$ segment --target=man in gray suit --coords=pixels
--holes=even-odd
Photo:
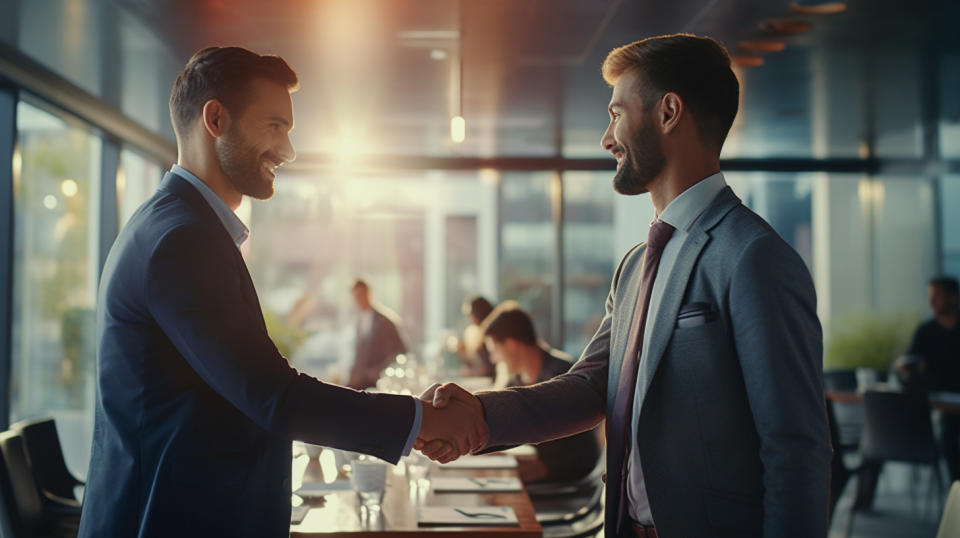
[[[830,450],[821,374],[822,337],[812,280],[803,261],[763,219],[745,207],[727,185],[719,166],[720,149],[737,111],[739,90],[726,50],[713,40],[686,34],[648,38],[611,51],[603,66],[604,79],[613,86],[609,125],[601,144],[619,161],[613,183],[616,192],[629,195],[649,192],[657,214],[647,240],[626,254],[613,276],[602,323],[575,366],[566,374],[533,386],[471,395],[454,384],[445,385],[431,395],[439,408],[452,399],[468,403],[489,426],[488,446],[533,442],[570,435],[607,420],[606,536],[682,537],[715,536],[817,537],[826,535]],[[417,442],[428,456],[444,460],[458,456],[457,451],[442,442]]]

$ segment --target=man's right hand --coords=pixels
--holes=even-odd
[[[456,459],[461,455],[476,451],[485,446],[489,438],[489,430],[484,418],[482,405],[475,396],[456,384],[450,383],[441,386],[433,385],[419,397],[423,403],[423,419],[421,429],[414,447],[431,459],[443,463]]]

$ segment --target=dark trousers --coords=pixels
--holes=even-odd
[[[951,481],[960,480],[960,415],[951,413],[941,413],[940,422],[941,435],[940,439],[942,452],[947,464]]]

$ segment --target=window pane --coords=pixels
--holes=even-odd
[[[943,259],[943,272],[956,277],[960,276],[960,175],[949,175],[941,178],[939,200],[940,204],[942,253]]]
[[[614,198],[616,194],[611,187],[611,172],[566,172],[563,177],[564,195],[564,328],[564,350],[578,357],[599,325],[604,313],[604,305],[610,286],[615,261],[613,228],[614,224]],[[636,201],[649,204],[649,199]]]
[[[98,275],[97,238],[101,143],[99,138],[53,115],[25,103],[19,103],[17,116],[18,144],[22,159],[21,174],[14,187],[15,204],[13,342],[11,390],[11,421],[51,414],[57,420],[67,463],[75,473],[85,475],[89,455],[94,387],[95,337],[94,310]]]
[[[555,231],[552,221],[550,185],[553,174],[549,172],[529,173],[503,173],[501,186],[500,267],[500,300],[513,299],[531,314],[539,336],[553,345],[560,345],[552,333],[552,310],[556,271],[554,266],[555,250]]]
[[[153,162],[142,157],[132,150],[123,149],[120,156],[120,168],[117,179],[117,197],[119,205],[120,224],[121,228],[130,218],[135,210],[149,198],[156,191],[163,173],[160,167]]]

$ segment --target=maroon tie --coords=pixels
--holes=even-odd
[[[608,448],[618,450],[622,458],[620,472],[620,517],[618,523],[622,523],[627,516],[626,507],[627,451],[629,440],[633,437],[630,433],[633,402],[638,371],[642,348],[644,330],[653,286],[663,249],[675,230],[669,223],[658,220],[651,225],[643,258],[643,271],[640,292],[633,318],[634,322],[627,343],[626,352],[621,369],[616,399],[608,428],[618,428],[621,433],[619,441],[623,446]]]

